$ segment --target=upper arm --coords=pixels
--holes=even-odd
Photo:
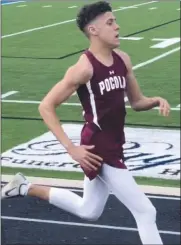
[[[138,83],[133,70],[131,60],[127,53],[121,52],[119,50],[119,53],[121,57],[125,63],[126,67],[127,67],[126,84],[126,93],[128,97],[129,101],[131,105],[133,104],[142,98],[142,96],[143,96]]]
[[[128,55],[127,60],[127,66],[128,72],[126,78],[127,84],[126,82],[127,86],[126,91],[128,98],[130,102],[130,104],[133,104],[140,100],[142,97],[143,96],[141,90],[134,73],[133,70],[131,61]]]
[[[69,68],[65,74],[62,80],[55,85],[48,93],[44,98],[41,103],[42,104],[57,106],[70,97],[77,89],[80,85],[81,84],[87,83],[92,75],[92,71],[90,66],[84,59],[84,64],[83,61],[84,58],[79,60],[76,64]]]

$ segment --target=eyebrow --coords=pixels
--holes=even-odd
[[[116,17],[112,17],[114,18],[110,18],[106,21],[108,22],[109,21],[115,21],[116,19]]]

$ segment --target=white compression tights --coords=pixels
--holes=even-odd
[[[135,218],[139,233],[142,244],[163,244],[157,228],[156,221],[156,211],[154,207],[150,201],[143,192],[142,192],[129,171],[125,169],[120,169],[114,168],[104,163],[101,174],[91,181],[85,176],[84,183],[84,191],[83,198],[68,190],[56,188],[51,188],[50,193],[49,202],[57,207],[76,215],[84,219],[91,220],[95,220],[99,218],[102,213],[107,200],[109,195],[109,188],[113,193],[130,211]]]

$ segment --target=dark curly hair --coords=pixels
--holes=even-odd
[[[106,12],[112,12],[112,9],[109,3],[105,1],[101,1],[94,3],[86,5],[85,5],[82,7],[77,15],[76,21],[77,25],[82,32],[86,31],[85,30],[86,25],[88,24],[97,17],[102,14]]]

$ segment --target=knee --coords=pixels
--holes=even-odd
[[[103,212],[99,212],[96,210],[87,210],[87,211],[82,213],[81,216],[81,218],[87,220],[91,221],[95,221],[98,220],[102,213]]]
[[[147,220],[153,222],[157,221],[156,220],[156,217],[157,213],[156,209],[152,204],[145,210],[145,214],[144,214]]]
[[[136,212],[135,215],[134,215],[137,221],[142,221],[150,223],[154,223],[156,222],[156,218],[157,212],[155,207],[150,203],[149,205],[145,205],[140,212]]]

